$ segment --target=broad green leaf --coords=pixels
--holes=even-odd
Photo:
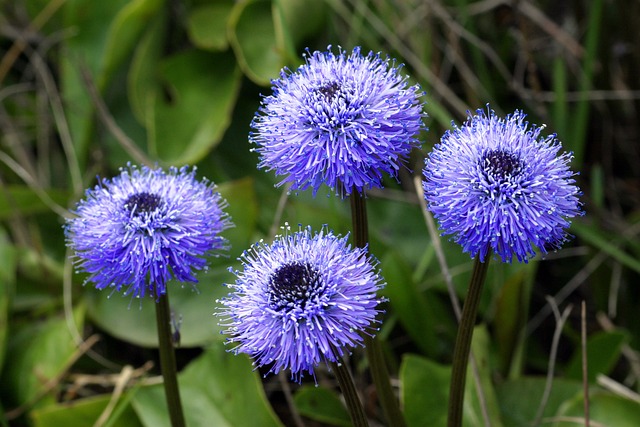
[[[48,317],[46,321],[32,322],[15,331],[9,338],[4,369],[0,386],[5,396],[11,396],[11,404],[17,406],[31,401],[42,392],[45,382],[59,375],[77,349],[66,319],[61,317]],[[75,308],[73,322],[82,330],[85,308],[80,305]],[[45,405],[55,397],[55,388],[47,393],[43,399],[39,400],[39,404]]]
[[[216,300],[225,296],[229,290],[222,284],[234,279],[225,267],[216,267],[198,275],[199,283],[195,284],[197,292],[190,283],[182,285],[173,281],[168,284],[171,309],[180,333],[180,347],[194,347],[203,345],[215,340],[222,340],[221,329],[217,324],[218,320],[214,315],[217,306]],[[85,292],[89,316],[98,326],[117,338],[145,347],[156,347],[158,342],[155,313],[155,299],[151,297],[137,299],[106,289],[102,291],[91,288]]]
[[[598,391],[590,394],[589,399],[589,418],[591,425],[618,427],[636,427],[640,425],[640,404],[631,400],[602,391]],[[574,427],[577,425],[585,425],[584,420],[584,401],[581,395],[565,403],[560,409],[554,418],[552,418],[558,421],[550,425],[553,427]]]
[[[286,31],[289,35],[293,43],[296,44],[302,40],[315,34],[322,28],[325,23],[327,4],[324,2],[301,2],[298,0],[275,0],[274,4],[282,15],[283,32]]]
[[[387,281],[387,285],[382,292],[389,300],[394,312],[399,318],[404,328],[425,355],[431,356],[435,355],[440,344],[436,336],[435,331],[439,321],[425,296],[417,290],[416,285],[412,279],[410,266],[393,252],[388,252],[382,261],[381,266],[382,273]]]
[[[404,409],[405,418],[409,427],[417,426],[445,426],[447,422],[448,403],[451,372],[451,367],[442,365],[425,358],[412,355],[405,355],[400,369],[401,391],[401,398]],[[474,332],[474,337],[472,346],[478,365],[486,410],[489,417],[489,421],[492,426],[502,426],[501,416],[497,398],[491,380],[491,374],[487,358],[488,335],[484,327],[477,327]],[[463,426],[469,426],[484,425],[484,419],[471,368],[468,369],[465,393],[463,415]]]
[[[404,355],[400,371],[401,389],[401,399],[407,426],[412,427],[430,426],[432,427],[445,426],[447,418],[447,407],[451,369],[447,366],[440,365],[428,359],[413,355]]]
[[[216,51],[224,50],[228,48],[227,29],[227,22],[234,3],[232,0],[227,0],[221,1],[219,0],[212,4],[202,5],[191,10],[188,17],[187,25],[187,29],[190,39],[195,46],[201,49]]]
[[[502,414],[502,418],[505,427],[518,427],[531,425],[536,418],[544,393],[546,381],[545,377],[521,377],[521,378],[505,382],[495,387]],[[553,381],[542,416],[546,418],[554,416],[562,404],[582,392],[582,383],[556,377]]]
[[[103,91],[117,69],[131,53],[136,44],[139,40],[140,36],[154,15],[162,11],[164,4],[164,0],[136,0],[129,3],[119,11],[108,31],[108,35],[100,78],[97,83],[98,88]]]
[[[184,164],[195,163],[210,152],[221,139],[230,122],[241,82],[241,76],[232,55],[228,52],[214,53],[191,50],[176,54],[163,60],[159,65],[160,83],[166,92],[165,97],[158,91],[154,98],[152,116],[147,118],[147,128],[153,137],[159,157],[167,163],[179,165]]]
[[[9,317],[10,297],[14,292],[16,281],[17,253],[12,245],[4,228],[0,228],[0,373],[5,358],[6,344],[9,331],[9,326],[8,321]]]
[[[245,427],[261,426],[266,427],[282,425],[269,405],[263,390],[261,380],[246,355],[233,355],[220,341],[209,346],[201,356],[186,367],[179,377],[179,382],[186,423],[190,426]],[[140,389],[133,398],[133,406],[145,427],[170,427],[169,419],[162,387],[161,385]]]
[[[156,97],[157,87],[158,86],[157,67],[161,57],[166,27],[166,17],[162,14],[158,14],[147,24],[147,28],[144,34],[143,34],[133,55],[131,66],[127,78],[127,92],[132,111],[137,120],[143,124],[152,120],[153,103]],[[149,137],[152,139],[153,135]]]
[[[495,305],[495,314],[492,322],[497,343],[498,360],[500,372],[504,375],[512,374],[517,375],[521,370],[524,342],[523,330],[527,320],[531,289],[531,281],[535,274],[537,263],[531,262],[527,264],[505,265],[494,265],[494,280],[502,282],[496,292]]]
[[[99,418],[111,400],[111,394],[106,394],[72,401],[68,403],[60,404],[56,403],[30,412],[33,422],[33,427],[58,427],[81,426],[92,426]],[[111,413],[105,426],[114,427],[142,427],[142,425],[130,404],[122,402],[126,395],[120,396],[120,402],[116,405],[116,409]]]
[[[251,80],[260,85],[268,85],[271,79],[277,78],[281,70],[286,64],[285,53],[282,46],[278,45],[273,19],[271,1],[259,0],[252,0],[244,2],[237,2],[234,7],[229,20],[229,40],[242,70]]]
[[[236,258],[253,243],[252,238],[254,238],[258,214],[258,205],[256,192],[253,179],[249,177],[243,179],[218,185],[218,191],[229,205],[223,210],[228,213],[234,226],[230,229],[223,232],[224,237],[227,238],[231,247],[229,251],[229,258],[223,258],[224,263],[228,263],[228,260]]]
[[[619,359],[621,354],[622,346],[627,339],[627,334],[620,331],[614,331],[612,332],[598,332],[589,337],[587,341],[587,354],[588,380],[591,384],[595,382],[597,375],[602,374],[607,375]],[[578,346],[565,372],[565,376],[571,379],[582,380],[582,352]]]
[[[489,351],[491,344],[489,334],[485,325],[482,324],[475,327],[472,343],[471,351],[475,359],[478,370],[478,379],[480,383],[478,385],[470,363],[467,375],[465,394],[465,401],[472,403],[464,405],[464,414],[467,424],[472,425],[485,425],[483,413],[480,402],[484,402],[484,408],[488,417],[492,427],[503,427],[500,410],[493,383],[492,369]],[[483,399],[481,400],[478,394],[478,386],[482,388]]]
[[[296,407],[301,414],[311,419],[325,424],[348,427],[352,425],[349,413],[342,402],[339,396],[334,392],[324,387],[304,386],[294,395],[294,400]]]

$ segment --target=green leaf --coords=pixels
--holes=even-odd
[[[16,281],[17,253],[15,249],[12,245],[4,228],[0,228],[0,373],[5,358],[6,344],[9,331],[9,326],[8,322],[9,318],[10,295],[13,294]]]
[[[401,387],[401,397],[408,427],[431,426],[435,427],[447,425],[448,402],[451,373],[451,367],[438,364],[428,359],[407,354],[403,359],[400,371]],[[484,327],[480,326],[475,328],[472,346],[473,352],[477,360],[486,411],[492,426],[498,427],[503,425],[496,395],[491,380],[491,372],[488,365],[487,352],[489,337]],[[469,367],[466,383],[463,413],[463,425],[468,426],[484,425],[481,405],[471,367]]]
[[[180,333],[180,347],[194,347],[203,345],[215,340],[222,340],[221,331],[213,314],[216,309],[215,301],[228,293],[228,289],[223,284],[233,279],[225,267],[217,267],[197,276],[200,282],[196,284],[197,292],[189,282],[183,285],[171,281],[168,286],[171,308],[176,317]],[[148,297],[141,299],[135,299],[107,289],[102,291],[91,288],[85,292],[89,318],[114,337],[145,347],[154,347],[158,345],[155,315],[155,299]]]
[[[195,46],[202,49],[214,51],[219,51],[227,49],[228,45],[227,32],[227,22],[234,4],[232,0],[221,1],[219,0],[213,4],[203,5],[193,9],[189,14],[187,24],[187,30],[190,39]]]
[[[349,413],[337,394],[331,390],[323,387],[311,386],[304,386],[294,395],[294,401],[299,413],[313,420],[331,425],[348,427],[352,425]]]
[[[133,55],[131,66],[127,78],[127,93],[132,111],[137,120],[143,124],[147,122],[147,116],[151,115],[153,110],[153,105],[156,95],[158,83],[157,68],[162,53],[162,49],[166,28],[166,17],[162,14],[158,14],[148,23],[146,31],[141,38]]]
[[[525,344],[523,334],[524,326],[527,321],[531,290],[531,281],[535,276],[535,270],[538,264],[534,262],[526,264],[501,264],[493,266],[493,278],[497,285],[495,304],[495,314],[492,322],[495,338],[498,343],[497,349],[500,372],[504,375],[520,375]]]
[[[306,2],[302,2],[298,0],[274,0],[272,9],[274,28],[278,47],[292,62],[299,62],[299,53],[296,48],[299,43],[316,34],[322,29],[325,23],[327,5],[323,1]]]
[[[160,64],[160,81],[166,93],[166,97],[157,92],[153,99],[153,115],[146,118],[147,129],[152,135],[159,157],[167,163],[178,165],[195,163],[209,153],[222,138],[229,125],[239,90],[241,79],[233,56],[228,52],[212,53],[193,50],[179,53],[163,60]]]
[[[440,365],[428,359],[412,355],[405,355],[400,370],[402,405],[404,409],[405,418],[409,427],[428,426],[434,427],[445,426],[447,418],[447,408],[451,367]]]
[[[435,332],[435,326],[438,322],[434,312],[425,296],[418,291],[411,275],[411,267],[394,252],[388,252],[381,262],[381,270],[388,284],[382,292],[389,300],[394,312],[399,318],[404,328],[425,355],[433,356],[440,345]]]
[[[505,427],[518,427],[532,425],[543,397],[546,380],[542,377],[523,377],[510,381],[505,382],[495,387]],[[581,393],[582,386],[580,382],[557,378],[553,382],[543,414],[543,419],[554,416],[562,404],[569,399],[573,398],[576,394]]]
[[[140,36],[154,15],[161,11],[164,4],[164,0],[135,0],[125,5],[118,13],[109,29],[108,34],[103,61],[102,71],[97,82],[97,86],[100,91],[104,90],[107,84],[117,69],[131,53],[139,40]]]
[[[248,177],[243,179],[218,185],[218,190],[222,197],[227,200],[228,206],[224,209],[229,215],[234,225],[231,229],[224,231],[223,234],[228,240],[231,247],[229,253],[229,258],[234,259],[236,258],[253,243],[253,239],[255,232],[258,215],[258,205],[256,192],[254,182],[252,178]],[[225,258],[225,263],[229,260]]]
[[[15,406],[29,402],[44,391],[43,384],[61,373],[77,349],[76,344],[70,332],[67,320],[62,317],[57,318],[51,317],[41,322],[30,322],[20,329],[11,334],[7,348],[5,367],[0,385],[4,395],[11,396],[11,404]],[[81,331],[84,320],[84,306],[76,306],[73,321]],[[47,393],[43,399],[39,400],[39,405],[48,403],[55,397],[55,388]]]
[[[589,418],[592,425],[619,427],[636,427],[640,425],[640,404],[622,397],[605,392],[601,391],[590,394],[589,399]],[[578,396],[572,400],[565,403],[556,415],[557,419],[564,418],[572,418],[572,421],[559,421],[551,425],[554,427],[574,427],[577,425],[584,425],[584,421],[579,421],[584,419],[584,401],[582,396]]]
[[[262,426],[266,427],[282,425],[268,403],[261,382],[250,361],[245,355],[234,356],[221,342],[216,342],[206,349],[200,357],[189,365],[179,376],[180,391],[187,426],[247,427]],[[161,385],[140,389],[133,398],[133,405],[143,424],[149,427],[170,427],[169,419],[162,387]]]
[[[229,40],[242,70],[251,80],[260,85],[268,85],[271,79],[277,78],[281,70],[286,64],[285,51],[278,43],[272,15],[272,5],[270,1],[258,0],[237,2],[234,7],[229,20]]]
[[[571,227],[571,231],[575,232],[577,236],[589,243],[599,250],[603,251],[616,260],[631,269],[640,272],[640,261],[621,249],[613,243],[611,241],[610,235],[605,235],[603,230],[599,229],[596,227],[585,224],[579,221],[574,221]]]
[[[100,395],[92,397],[76,400],[63,404],[55,404],[31,411],[31,415],[33,422],[33,427],[57,427],[80,426],[89,426],[94,425],[105,409],[111,399],[111,395]],[[130,404],[117,403],[115,410],[111,413],[105,426],[114,427],[142,427],[142,425]],[[120,397],[125,400],[126,395]]]
[[[614,331],[610,332],[598,332],[589,337],[587,341],[588,382],[595,383],[597,375],[602,374],[607,375],[615,365],[620,357],[623,345],[627,339],[627,334],[620,331]],[[579,347],[575,352],[571,360],[566,369],[565,376],[571,379],[582,380],[582,352]]]

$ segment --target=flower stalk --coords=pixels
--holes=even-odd
[[[371,373],[384,414],[389,424],[394,427],[402,427],[406,425],[395,396],[392,389],[389,374],[384,359],[380,342],[369,335],[364,335],[364,341],[365,347]],[[366,209],[366,202],[365,195],[354,189],[350,196],[354,246],[364,248],[368,245],[368,223]]]
[[[156,306],[157,334],[158,332],[160,364],[166,400],[168,407],[170,419],[172,427],[185,427],[185,424],[177,378],[177,371],[175,354],[172,337],[170,307],[168,293],[159,296]]]
[[[478,255],[475,259],[467,296],[464,303],[454,349],[450,388],[448,414],[448,427],[460,427],[462,424],[462,419],[467,368],[476,317],[489,263],[488,259],[483,262]]]
[[[343,395],[354,427],[366,427],[369,425],[361,402],[358,396],[357,391],[350,372],[346,365],[340,361],[330,363],[330,365],[332,370],[335,374],[337,378]]]

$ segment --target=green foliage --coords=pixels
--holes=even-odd
[[[284,66],[293,69],[302,63],[304,50],[360,46],[395,57],[408,75],[426,91],[429,131],[421,136],[425,149],[413,153],[409,170],[401,171],[399,182],[385,182],[385,189],[368,193],[370,252],[376,256],[388,285],[381,294],[388,299],[379,334],[393,378],[397,378],[404,413],[410,426],[438,426],[446,423],[451,353],[457,327],[448,287],[463,300],[473,262],[454,244],[443,239],[441,251],[430,239],[412,177],[419,174],[424,156],[453,122],[464,118],[466,110],[492,106],[499,114],[521,108],[574,152],[586,215],[570,226],[575,238],[562,250],[524,265],[491,265],[473,344],[479,376],[468,370],[465,425],[483,425],[486,412],[492,426],[573,425],[585,416],[580,315],[576,311],[562,327],[552,384],[545,377],[555,324],[544,296],[554,296],[561,309],[587,301],[589,409],[592,425],[640,426],[640,382],[635,355],[640,344],[640,294],[636,285],[640,271],[640,183],[638,164],[640,66],[639,5],[635,2],[578,1],[571,9],[551,1],[504,3],[461,0],[405,1],[192,0],[184,2],[152,1],[28,0],[2,3],[0,47],[0,403],[3,425],[34,426],[92,425],[106,412],[106,426],[167,426],[166,405],[154,370],[131,380],[112,403],[113,383],[106,380],[126,366],[157,362],[153,299],[138,301],[82,284],[85,276],[74,274],[61,227],[84,188],[96,185],[96,176],[111,177],[127,162],[167,165],[197,164],[199,175],[217,182],[235,227],[224,232],[230,247],[227,255],[212,259],[195,287],[170,284],[171,301],[180,334],[180,383],[188,425],[278,426],[289,421],[293,410],[321,425],[351,425],[332,374],[319,366],[317,380],[292,389],[294,405],[283,397],[283,389],[273,376],[262,378],[247,358],[229,353],[216,318],[216,300],[226,294],[241,252],[260,239],[270,240],[285,222],[318,228],[325,224],[340,234],[350,232],[349,203],[328,192],[287,194],[287,188],[275,186],[282,178],[255,168],[257,159],[248,142],[251,118]],[[367,367],[358,349],[351,358],[358,387],[372,420],[381,421],[375,397],[368,389]],[[81,355],[77,333],[85,339],[96,331],[104,339]],[[602,384],[602,374],[621,384],[613,391]],[[77,378],[84,376],[104,379],[87,385]]]
[[[351,423],[348,411],[336,393],[328,389],[322,387],[304,386],[295,395],[295,402],[297,410],[303,415],[317,421],[331,425],[349,427]]]
[[[179,382],[187,425],[200,426],[210,425],[235,427],[254,426],[277,427],[282,425],[268,404],[258,376],[253,370],[249,359],[244,356],[235,356],[227,351],[219,341],[207,347],[202,355],[191,363],[180,375]],[[158,385],[140,389],[132,399],[132,404],[143,425],[161,427],[170,425],[162,388]]]

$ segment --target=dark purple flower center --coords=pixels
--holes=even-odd
[[[309,263],[293,262],[281,266],[270,276],[268,290],[269,298],[275,309],[292,308],[298,307],[304,310],[306,304],[318,291],[321,278],[319,273]]]
[[[330,101],[334,99],[340,90],[340,86],[337,82],[333,81],[334,82],[329,82],[322,86],[317,89],[317,93],[318,92],[323,95],[326,101]]]
[[[481,167],[487,174],[497,179],[510,177],[518,175],[523,170],[523,164],[519,157],[510,152],[499,150],[493,150],[486,153],[481,160]]]
[[[149,213],[154,211],[160,206],[162,199],[159,195],[145,192],[140,192],[142,193],[137,193],[131,196],[126,200],[124,204],[124,208],[129,211],[129,214],[135,210],[134,216],[139,216],[145,213]]]

